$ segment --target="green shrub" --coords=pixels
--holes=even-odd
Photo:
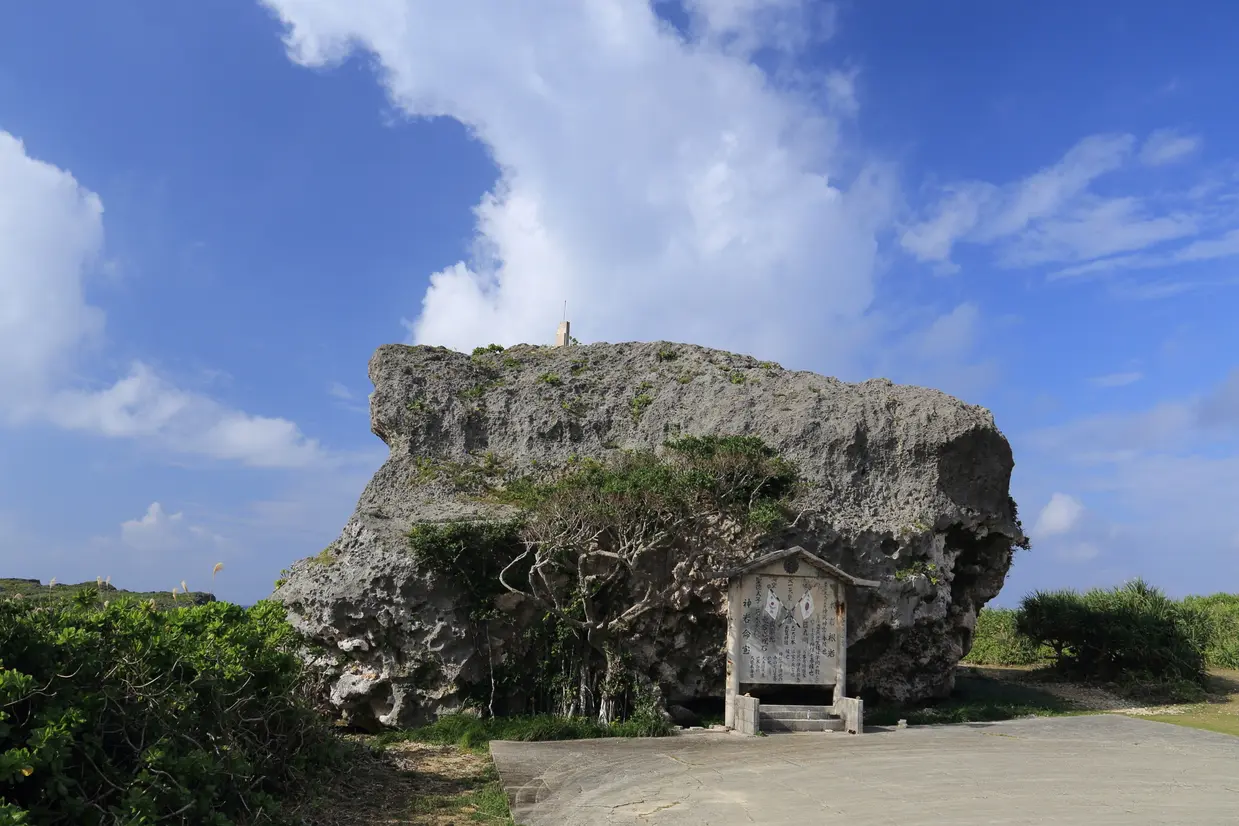
[[[1220,593],[1209,596],[1189,596],[1183,602],[1186,609],[1195,612],[1207,627],[1208,639],[1204,651],[1206,664],[1212,668],[1239,670],[1239,594],[1228,594]]]
[[[1010,609],[986,609],[979,612],[973,638],[972,647],[964,661],[975,665],[1029,665],[1052,660],[1055,652],[1046,646],[1039,645],[1016,629],[1017,611]]]
[[[1094,589],[1082,594],[1069,590],[1034,593],[1023,600],[1016,619],[1016,629],[1037,643],[1051,647],[1060,670],[1085,679],[1116,680],[1135,675],[1158,681],[1183,680],[1202,685],[1205,679],[1204,650],[1209,641],[1209,626],[1201,613],[1175,601],[1140,579],[1114,589]]]
[[[161,824],[202,824],[209,826],[289,822],[281,812],[281,801],[299,793],[320,771],[343,758],[343,748],[311,708],[295,638],[280,604],[265,601],[249,609],[222,602],[163,611],[128,598],[97,608],[97,589],[85,588],[74,604],[37,606],[18,600],[0,600],[0,797],[0,822],[74,826]]]

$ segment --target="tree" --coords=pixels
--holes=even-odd
[[[647,452],[626,452],[610,462],[581,461],[552,483],[511,485],[505,496],[527,510],[519,535],[521,550],[498,575],[503,588],[532,600],[579,632],[594,657],[583,659],[577,702],[583,714],[595,710],[603,723],[617,718],[627,678],[625,641],[645,616],[657,610],[677,607],[719,570],[749,558],[762,539],[788,521],[798,477],[793,466],[755,437],[691,437],[667,442],[661,455]],[[601,661],[603,671],[597,704],[591,695],[590,661]]]

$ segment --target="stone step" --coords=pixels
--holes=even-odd
[[[826,719],[779,719],[763,717],[760,724],[761,732],[811,732],[844,731],[844,721],[838,718]]]
[[[759,709],[762,718],[785,719],[825,719],[834,715],[832,706],[816,705],[794,705],[760,704]]]

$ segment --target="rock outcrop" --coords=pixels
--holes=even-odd
[[[528,618],[517,610],[481,638],[450,579],[418,566],[409,552],[407,533],[416,523],[500,517],[504,510],[466,492],[471,476],[515,473],[626,448],[655,449],[670,437],[706,434],[759,436],[797,465],[806,484],[799,506],[807,513],[781,543],[798,544],[857,576],[884,583],[850,596],[849,692],[901,701],[944,695],[952,688],[955,663],[969,650],[978,609],[999,592],[1022,534],[1008,487],[1013,464],[1011,450],[988,411],[932,390],[876,380],[853,384],[703,347],[659,342],[553,347],[522,346],[467,355],[441,348],[383,345],[370,361],[372,430],[390,446],[390,457],[369,483],[340,537],[319,556],[294,563],[274,595],[288,606],[291,622],[311,640],[313,661],[328,680],[331,702],[347,719],[362,725],[410,725],[460,706],[465,687],[488,681],[492,665],[515,653],[515,629]],[[722,694],[723,606],[715,594],[703,593],[697,611],[666,619],[647,641],[646,660],[669,703]]]

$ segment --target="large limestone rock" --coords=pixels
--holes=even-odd
[[[381,346],[370,362],[372,431],[390,446],[390,457],[367,486],[343,533],[321,556],[296,562],[274,595],[288,606],[292,622],[311,640],[314,661],[330,685],[330,700],[348,720],[364,725],[410,725],[459,706],[465,686],[488,682],[491,664],[517,654],[514,630],[530,616],[513,601],[510,620],[479,632],[448,579],[419,568],[409,554],[406,533],[417,522],[495,517],[500,511],[464,490],[470,473],[517,473],[624,448],[654,449],[675,435],[740,434],[758,435],[797,464],[808,485],[800,506],[809,513],[775,544],[799,544],[858,577],[882,581],[882,587],[850,595],[849,692],[899,701],[942,695],[952,689],[955,664],[970,648],[977,612],[1002,587],[1015,546],[1025,541],[1008,490],[1013,454],[988,411],[935,391],[876,379],[856,385],[698,346],[658,342],[549,348],[524,345],[473,357],[439,347]],[[707,590],[685,613],[660,617],[643,642],[642,658],[671,704],[722,693],[724,635],[719,594]]]

